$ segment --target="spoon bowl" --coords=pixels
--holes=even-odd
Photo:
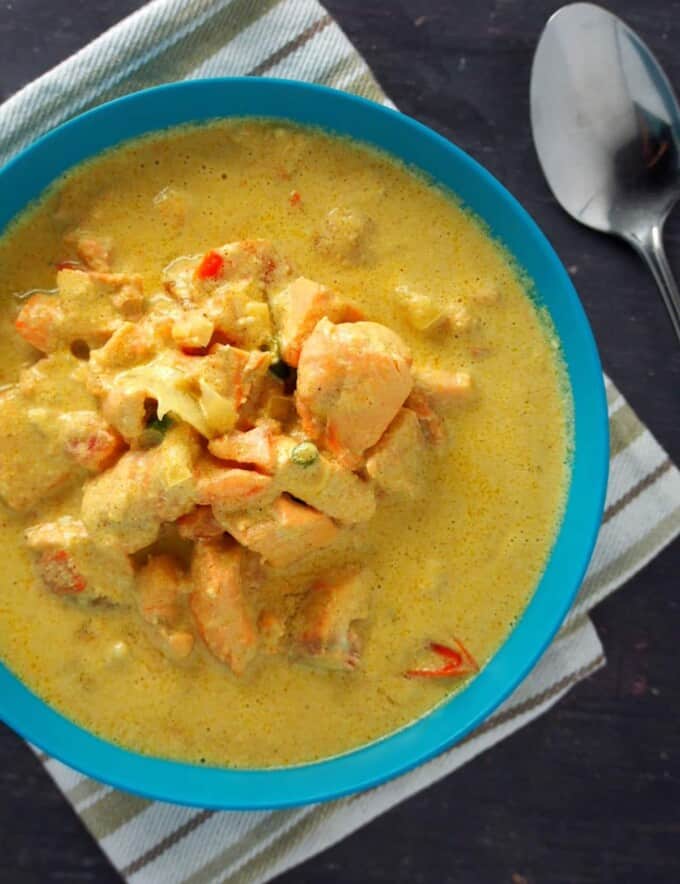
[[[531,73],[530,102],[533,138],[543,171],[555,198],[574,219],[598,231],[618,235],[630,243],[645,258],[657,281],[676,332],[680,340],[680,294],[663,250],[662,232],[665,219],[680,196],[680,106],[663,71],[646,45],[621,19],[591,3],[575,3],[562,8],[550,18],[537,45]]]

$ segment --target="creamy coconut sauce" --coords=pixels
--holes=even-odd
[[[4,463],[19,463],[27,485],[17,490],[17,472],[5,477],[20,499],[15,507],[0,505],[3,576],[0,591],[0,659],[37,694],[78,724],[125,747],[164,757],[229,766],[279,766],[328,757],[372,741],[416,719],[465,684],[467,674],[445,678],[405,677],[405,672],[443,664],[428,643],[461,643],[480,666],[496,651],[524,609],[543,571],[558,524],[569,466],[570,408],[554,336],[501,247],[452,198],[388,157],[341,138],[272,123],[235,121],[167,132],[111,151],[69,173],[0,239],[0,381],[6,388],[0,450]],[[441,415],[447,439],[418,451],[419,494],[386,493],[377,486],[374,516],[353,526],[331,516],[340,529],[332,543],[280,568],[265,564],[247,601],[253,619],[266,608],[283,624],[316,579],[350,567],[370,567],[370,596],[353,625],[352,661],[318,665],[309,646],[292,650],[290,632],[270,637],[258,621],[257,651],[236,669],[210,651],[190,606],[176,619],[192,648],[174,656],[140,614],[135,585],[150,548],[132,552],[133,583],[113,599],[79,598],[78,581],[67,595],[49,590],[24,537],[27,529],[67,516],[80,520],[84,484],[102,480],[80,465],[68,481],[43,474],[41,460],[63,458],[63,438],[49,429],[56,413],[77,410],[101,413],[101,399],[81,380],[88,352],[64,342],[52,345],[49,383],[13,402],[18,377],[44,356],[18,334],[14,324],[30,290],[54,290],[58,263],[70,260],[81,274],[94,259],[78,237],[107,243],[109,271],[140,275],[147,306],[133,305],[128,322],[138,323],[154,293],[168,291],[162,269],[179,256],[203,255],[225,244],[258,238],[270,242],[292,271],[279,287],[300,276],[321,284],[402,338],[415,366],[450,372],[471,382],[469,393]],[[164,526],[152,551],[173,554],[191,594],[191,543]],[[43,409],[41,436],[13,434],[28,409]],[[349,467],[369,485],[363,456]],[[320,454],[335,459],[320,437],[313,442]],[[183,421],[169,409],[175,433]],[[114,456],[138,443],[127,438]],[[89,342],[90,357],[106,340]],[[251,349],[266,353],[267,341]],[[308,435],[295,424],[298,440]]]

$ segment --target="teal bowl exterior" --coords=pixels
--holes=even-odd
[[[368,101],[327,88],[290,81],[242,78],[180,82],[142,91],[95,108],[43,136],[0,171],[0,230],[63,173],[82,161],[125,140],[177,125],[235,116],[273,117],[309,124],[368,143],[421,170],[483,219],[534,283],[536,300],[549,311],[562,344],[574,405],[574,452],[568,496],[561,526],[544,573],[529,604],[511,634],[481,673],[460,693],[402,730],[349,753],[319,762],[287,768],[235,770],[168,761],[124,750],[86,731],[59,714],[24,686],[7,668],[0,665],[0,717],[20,735],[70,766],[112,785],[156,799],[215,809],[276,808],[332,799],[376,785],[422,763],[458,741],[490,715],[536,664],[567,614],[587,568],[601,522],[608,472],[608,421],[602,370],[591,330],[569,276],[544,235],[519,203],[478,163],[432,130],[401,114]]]

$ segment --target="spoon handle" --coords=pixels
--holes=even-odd
[[[663,227],[661,222],[652,226],[646,236],[640,239],[634,237],[633,244],[649,266],[663,298],[677,336],[680,343],[680,291],[671,268],[668,262],[663,243]]]

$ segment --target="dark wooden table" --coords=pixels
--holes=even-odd
[[[608,654],[609,666],[576,688],[556,709],[438,785],[404,803],[337,846],[283,877],[281,882],[431,882],[435,884],[599,884],[603,882],[675,884],[680,880],[680,545],[676,544],[597,610],[594,618]],[[560,3],[547,0],[329,0],[325,3],[372,66],[383,87],[401,109],[437,129],[485,164],[527,207],[551,239],[574,278],[599,341],[605,367],[675,460],[680,462],[680,350],[647,270],[625,246],[577,226],[554,205],[539,170],[528,127],[528,78],[533,50],[544,21]],[[118,878],[29,750],[9,730],[0,727],[0,883],[117,882]],[[0,100],[61,60],[142,3],[136,0],[0,0]],[[675,86],[680,89],[680,3],[675,0],[614,0],[608,5],[636,28],[657,54]],[[667,227],[671,262],[680,274],[680,208]]]

